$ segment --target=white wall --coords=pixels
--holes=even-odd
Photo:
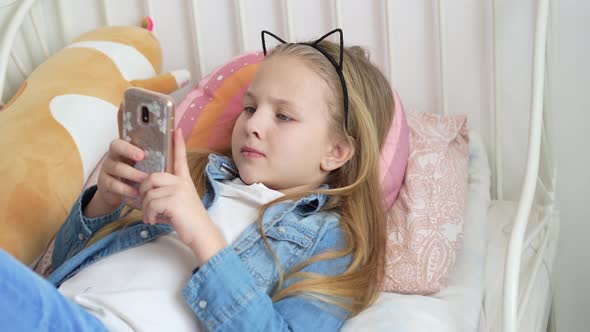
[[[553,10],[549,72],[550,76],[550,105],[554,113],[558,164],[558,195],[561,206],[562,231],[561,244],[557,259],[555,287],[558,291],[558,331],[578,331],[589,325],[590,292],[585,281],[590,280],[590,265],[584,261],[584,254],[590,251],[590,242],[584,239],[590,232],[590,205],[586,201],[590,196],[590,177],[586,173],[590,159],[586,142],[590,142],[590,102],[586,95],[590,87],[590,48],[586,34],[590,31],[590,2],[578,0],[552,0]],[[390,76],[406,107],[412,110],[439,111],[441,107],[440,67],[438,62],[437,9],[435,0],[390,0],[393,32],[390,38],[395,51],[390,58],[386,57],[385,2],[343,0],[341,14],[346,43],[366,46],[372,53],[373,60]],[[490,1],[446,0],[445,5],[447,29],[446,38],[447,54],[445,83],[449,113],[468,113],[470,126],[480,131],[489,143],[492,137],[490,129],[492,92],[491,73],[492,58]],[[500,106],[503,116],[502,147],[509,157],[504,158],[503,167],[506,177],[504,184],[508,198],[518,198],[524,166],[530,102],[531,58],[536,0],[497,0],[500,73]],[[197,60],[193,33],[190,28],[190,6],[187,0],[151,0],[156,29],[164,50],[164,71],[184,67],[190,69],[196,79],[241,51],[239,33],[235,24],[239,19],[232,0],[198,1],[198,18],[203,58]],[[58,21],[57,0],[43,0],[36,14],[44,13],[44,28],[52,53],[86,30],[105,23],[100,0],[63,1],[66,20]],[[264,0],[244,0],[244,50],[260,49],[259,30],[268,29],[288,39],[285,26],[279,18],[281,13],[280,1]],[[300,0],[289,2],[293,14],[292,35],[296,40],[312,38],[336,26],[329,1]],[[138,24],[147,9],[141,0],[106,1],[110,22],[114,24]],[[0,32],[5,30],[6,21],[14,11],[14,0],[0,0]],[[23,55],[23,60],[31,69],[40,59],[39,50],[29,50],[17,44]],[[15,90],[23,79],[11,65],[8,80],[12,84],[5,92],[5,97]]]
[[[557,153],[559,165],[558,193],[561,206],[561,216],[562,222],[560,246],[557,257],[556,288],[558,292],[558,331],[587,331],[590,324],[590,263],[589,259],[590,245],[588,238],[590,234],[590,149],[589,145],[590,141],[590,45],[588,37],[590,30],[590,1],[560,0],[557,7],[557,18],[558,38],[554,72],[558,82],[554,103],[558,148]]]

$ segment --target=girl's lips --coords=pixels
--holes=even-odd
[[[265,156],[264,154],[257,150],[249,147],[245,147],[240,150],[240,153],[246,158],[252,159],[257,158],[261,158]]]
[[[251,159],[263,158],[264,156],[261,154],[253,152],[244,151],[240,153],[246,158]]]

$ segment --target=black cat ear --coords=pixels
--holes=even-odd
[[[340,70],[342,70],[343,56],[344,45],[343,42],[343,34],[342,29],[338,28],[335,29],[327,33],[314,42],[312,45],[315,46],[321,41],[335,33],[339,33],[339,44],[340,48],[339,59],[338,65]]]
[[[277,40],[284,44],[288,43],[282,39],[274,34],[268,31],[264,30],[261,31],[261,36],[263,49],[263,53],[266,57],[267,52],[266,47],[265,33],[271,36]]]

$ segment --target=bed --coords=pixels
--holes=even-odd
[[[511,9],[507,3],[474,4],[463,1],[444,2],[416,1],[410,5],[395,1],[372,2],[366,5],[335,0],[314,5],[308,1],[240,1],[211,2],[178,0],[163,2],[153,0],[121,2],[107,1],[26,0],[7,2],[2,9],[6,26],[0,50],[0,87],[2,103],[15,94],[18,87],[36,65],[79,33],[95,26],[135,23],[145,15],[153,16],[156,22],[176,22],[156,25],[155,33],[164,45],[164,68],[188,67],[194,80],[201,78],[224,59],[259,47],[258,35],[261,27],[281,31],[289,40],[326,30],[326,26],[342,26],[349,34],[351,41],[367,45],[376,61],[399,91],[410,110],[448,113],[467,113],[470,120],[470,145],[469,188],[465,212],[465,231],[464,244],[445,288],[429,296],[382,293],[376,303],[345,324],[345,331],[542,331],[551,330],[554,317],[552,277],[559,232],[559,211],[555,198],[555,170],[551,131],[551,114],[543,102],[550,97],[550,77],[544,65],[551,34],[547,32],[550,9],[548,0],[539,0],[528,8],[529,39],[535,41],[525,55],[531,65],[530,80],[511,74],[503,64],[505,43]],[[530,103],[524,104],[516,98],[502,98],[513,80],[525,80]],[[462,46],[462,39],[485,40]],[[298,17],[305,17],[309,24],[301,24]],[[416,34],[400,33],[402,27]],[[176,96],[179,100],[186,91],[180,90]],[[506,144],[522,138],[520,144]],[[461,53],[470,53],[471,57],[461,57]]]
[[[470,142],[469,192],[465,212],[465,240],[454,269],[449,276],[447,287],[435,294],[429,296],[388,293],[381,293],[377,303],[346,323],[345,331],[498,331],[502,331],[501,318],[502,279],[497,277],[503,266],[510,233],[510,221],[517,207],[514,202],[491,201],[489,193],[490,181],[490,170],[487,157],[481,136],[476,132],[470,131]],[[531,298],[522,322],[519,327],[519,331],[546,331],[551,305],[551,271],[557,243],[556,238],[547,243],[549,247],[542,258],[542,268],[534,282]],[[529,274],[534,264],[533,259],[541,244],[537,240],[530,244],[523,256],[523,266]]]

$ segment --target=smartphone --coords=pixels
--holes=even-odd
[[[127,141],[144,150],[144,159],[135,163],[134,167],[146,173],[163,172],[173,172],[173,138],[175,103],[173,99],[167,95],[136,87],[130,87],[124,93],[122,106],[118,115],[119,132],[120,138]]]

